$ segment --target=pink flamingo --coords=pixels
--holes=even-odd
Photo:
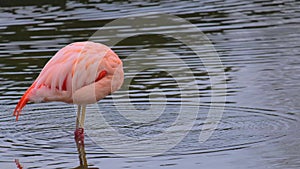
[[[32,85],[26,91],[18,103],[13,114],[16,118],[17,122],[22,109],[28,101],[35,102],[44,102],[59,101],[71,104],[77,104],[78,106],[76,121],[75,139],[78,141],[83,141],[84,137],[84,124],[86,109],[86,105],[95,103],[106,96],[120,88],[124,79],[124,74],[121,60],[119,58],[110,48],[102,44],[91,42],[76,42],[66,46],[57,52],[48,62]]]

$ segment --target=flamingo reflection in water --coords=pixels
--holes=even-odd
[[[85,148],[84,141],[83,143],[76,141],[75,140],[79,156],[80,166],[73,168],[74,169],[99,169],[99,168],[92,166],[89,167],[87,162]]]
[[[71,169],[100,169],[97,167],[91,166],[89,167],[86,157],[85,147],[84,142],[78,142],[75,138],[75,141],[77,148],[79,159],[80,165],[77,167]],[[19,159],[15,159],[15,162],[17,169],[24,169],[22,164],[20,163]]]

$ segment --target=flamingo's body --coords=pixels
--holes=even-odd
[[[119,89],[123,82],[124,76],[122,62],[116,54],[108,47],[102,44],[91,42],[76,42],[65,47],[58,51],[45,66],[38,77],[34,82],[27,90],[20,100],[14,111],[17,121],[22,109],[28,101],[35,102],[42,102],[59,101],[69,103],[77,104],[78,106],[77,122],[76,129],[80,126],[83,127],[85,108],[87,104],[95,103],[109,94]],[[80,112],[82,106],[82,114],[80,122]]]

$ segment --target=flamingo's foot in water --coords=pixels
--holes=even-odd
[[[84,129],[82,128],[77,128],[74,133],[75,137],[75,139],[78,143],[83,144],[84,142]]]

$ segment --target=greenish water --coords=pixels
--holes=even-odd
[[[86,159],[91,168],[207,168],[211,169],[278,168],[298,169],[300,165],[300,137],[299,133],[300,101],[299,97],[300,61],[300,4],[295,0],[270,1],[266,0],[239,1],[235,0],[221,1],[215,0],[193,1],[148,1],[140,2],[79,0],[75,1],[41,1],[37,2],[31,1],[22,2],[18,1],[0,2],[0,155],[0,168],[16,168],[14,160],[18,159],[24,168],[74,168],[80,165],[80,160]],[[139,35],[128,38],[111,47],[124,62],[125,80],[129,81],[114,95],[106,98],[99,102],[98,107],[109,124],[126,136],[136,138],[154,137],[170,126],[176,119],[181,105],[192,111],[194,106],[200,106],[193,126],[185,138],[168,151],[152,157],[130,158],[120,156],[109,151],[86,136],[85,141],[85,156],[81,146],[78,150],[73,138],[76,110],[74,106],[61,103],[48,103],[28,104],[23,111],[19,121],[15,122],[12,112],[20,97],[37,76],[47,61],[61,48],[69,43],[88,40],[97,30],[114,20],[129,16],[148,15],[148,13],[166,13],[186,19],[200,29],[211,41],[219,55],[224,67],[227,86],[227,94],[225,108],[221,121],[211,137],[205,143],[199,143],[199,136],[211,102],[211,88],[210,79],[201,60],[181,43],[173,39],[158,35],[159,32],[178,33],[185,25],[164,28],[154,25],[153,34]],[[173,66],[171,70],[175,72],[182,72],[183,63],[175,59],[180,58],[193,71],[193,76],[178,77],[189,83],[195,84],[200,94],[183,97],[180,91],[180,86],[174,74],[160,69]],[[115,103],[122,104],[123,111],[132,111],[124,103],[128,100],[142,115],[150,119],[146,124],[130,121],[117,112]],[[130,27],[110,27],[111,31],[118,30],[122,33],[115,37],[130,36],[137,31]],[[148,112],[152,104],[166,106],[158,119]],[[162,50],[163,58],[152,55],[144,55],[143,49],[148,49],[154,47]],[[112,37],[102,35],[97,37],[99,42],[105,43]],[[187,104],[200,97],[200,105]],[[112,145],[121,144],[119,140],[109,140]],[[89,107],[90,112],[96,111],[94,107]],[[162,140],[160,144],[167,145],[167,141]]]

